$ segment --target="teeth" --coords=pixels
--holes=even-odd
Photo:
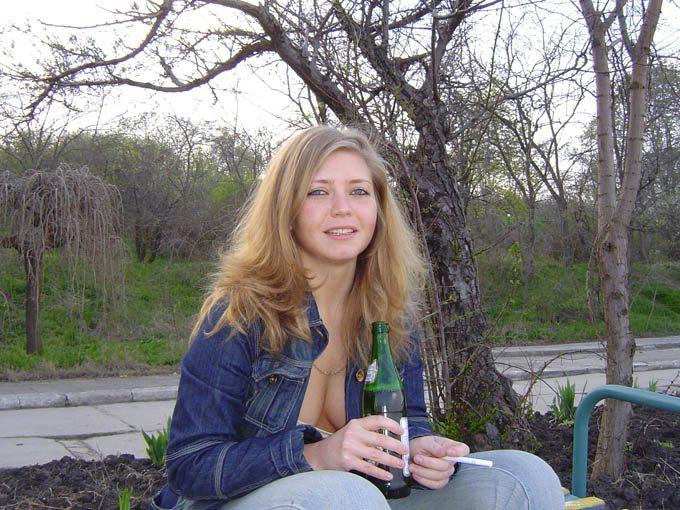
[[[328,233],[332,235],[338,235],[349,234],[353,232],[353,230],[351,229],[332,229],[334,230],[329,230]]]

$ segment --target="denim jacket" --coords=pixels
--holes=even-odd
[[[181,362],[181,374],[166,456],[169,489],[187,499],[208,500],[205,508],[216,508],[227,500],[239,497],[277,479],[312,469],[303,455],[303,444],[321,440],[321,435],[313,426],[296,424],[313,363],[328,343],[328,333],[321,320],[313,298],[309,292],[307,317],[313,340],[311,344],[303,339],[289,339],[278,359],[260,347],[261,324],[252,326],[246,335],[235,332],[227,325],[212,337],[206,336],[225,310],[227,304],[219,303],[214,306]],[[417,345],[417,335],[413,334],[415,348],[409,362],[397,368],[403,381],[411,439],[432,434],[424,401],[422,362]],[[345,409],[347,421],[362,416],[363,370],[350,362],[345,378]]]

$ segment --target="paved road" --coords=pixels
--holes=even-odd
[[[84,459],[98,459],[108,454],[131,453],[138,457],[146,456],[141,431],[157,431],[163,427],[174,406],[178,375],[163,376],[63,380],[0,384],[0,469],[48,462],[66,455]],[[522,395],[531,388],[531,398],[535,409],[543,412],[548,409],[556,386],[565,384],[567,378],[576,384],[577,391],[588,390],[604,383],[604,361],[602,347],[595,343],[544,346],[523,346],[493,349],[497,368],[513,380],[513,387]],[[680,336],[658,339],[638,339],[635,369],[638,385],[646,389],[650,381],[657,381],[657,388],[662,391],[671,385],[680,390]],[[531,373],[543,367],[543,377],[532,383]]]

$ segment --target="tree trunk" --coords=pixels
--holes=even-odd
[[[31,354],[41,352],[42,348],[40,324],[40,296],[41,264],[42,254],[36,254],[31,247],[23,251],[24,266],[27,280],[25,310],[26,332],[26,353]]]
[[[528,284],[533,278],[535,271],[535,246],[536,242],[535,225],[535,204],[527,204],[527,213],[526,232],[527,238],[525,248],[524,283],[526,288]]]
[[[651,43],[661,10],[662,0],[650,0],[643,16],[638,39],[634,45],[629,37],[623,12],[624,0],[618,0],[615,9],[602,21],[602,13],[595,10],[591,0],[580,0],[582,10],[589,29],[596,81],[598,153],[599,157],[598,172],[598,235],[595,244],[600,278],[604,299],[607,351],[606,383],[631,386],[635,344],[630,328],[628,232],[640,185],[642,141],[646,111],[646,93]],[[632,70],[629,84],[628,127],[622,182],[617,196],[615,174],[611,85],[608,57],[609,49],[606,43],[608,29],[617,17],[623,33],[622,43],[632,60]],[[592,475],[592,479],[605,475],[618,479],[624,471],[624,450],[632,406],[625,402],[611,400],[606,403]]]
[[[144,229],[136,222],[134,229],[134,235],[135,251],[138,261],[144,263],[146,256],[146,244],[145,240]]]
[[[635,342],[630,328],[628,278],[627,235],[625,227],[615,221],[597,248],[598,267],[604,298],[604,316],[606,327],[606,346],[607,356],[606,383],[632,387],[633,357],[635,350]],[[592,478],[597,478],[602,475],[615,473],[615,477],[619,477],[625,468],[624,450],[631,413],[631,403],[610,399],[606,402],[599,434],[596,457],[593,467]]]
[[[475,451],[502,448],[524,448],[532,439],[528,426],[519,412],[520,403],[510,381],[496,370],[490,347],[484,340],[487,324],[481,301],[476,264],[473,259],[472,239],[467,225],[455,172],[447,155],[441,129],[436,129],[434,107],[426,108],[427,101],[422,101],[422,107],[414,107],[414,118],[421,134],[421,149],[417,169],[417,196],[441,309],[442,330],[445,339],[449,370],[444,406],[431,406],[436,419],[455,423],[461,441],[465,442]]]
[[[574,252],[569,225],[568,210],[568,205],[566,200],[560,200],[557,202],[560,221],[560,234],[562,238],[562,261],[564,266],[568,268],[572,266],[574,258]]]

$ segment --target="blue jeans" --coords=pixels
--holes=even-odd
[[[445,487],[439,490],[413,489],[410,496],[402,499],[386,500],[376,487],[362,477],[342,471],[314,471],[297,474],[276,480],[246,495],[224,504],[220,510],[463,510],[492,510],[496,509],[519,510],[564,510],[564,499],[559,479],[550,466],[538,457],[523,451],[509,450],[495,450],[472,454],[471,457],[491,460],[495,463],[492,468],[458,463],[456,473]],[[180,498],[174,510],[201,510],[201,501],[191,501]]]

